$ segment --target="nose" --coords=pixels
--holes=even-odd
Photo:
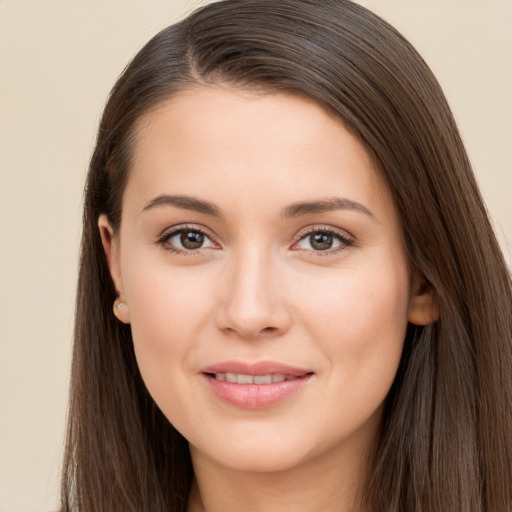
[[[284,286],[282,270],[277,262],[273,260],[271,255],[262,251],[248,250],[241,254],[233,257],[225,269],[220,287],[221,291],[217,312],[217,326],[226,333],[235,334],[244,339],[248,340],[271,335],[277,336],[287,331],[290,325],[291,317],[286,298],[286,287]]]

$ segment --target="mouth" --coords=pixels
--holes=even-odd
[[[292,367],[278,363],[264,362],[249,364],[238,362],[228,362],[206,368],[201,372],[210,389],[216,397],[229,404],[238,408],[249,409],[260,409],[275,406],[299,393],[314,376],[313,371]]]
[[[277,374],[255,375],[226,372],[226,373],[218,372],[220,373],[207,373],[207,375],[216,380],[245,385],[256,384],[256,385],[278,383],[302,378],[311,373],[309,372],[298,376],[282,374]]]

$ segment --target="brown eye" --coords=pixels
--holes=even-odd
[[[210,239],[208,235],[203,232],[199,229],[187,228],[179,228],[166,234],[158,241],[164,248],[187,256],[187,251],[193,251],[211,248],[218,248],[218,246]]]
[[[202,233],[194,231],[183,231],[180,236],[180,241],[182,245],[185,249],[192,250],[200,248],[203,245],[205,236]]]
[[[346,235],[330,229],[316,229],[310,231],[302,236],[302,238],[295,244],[294,248],[309,251],[313,253],[319,253],[323,252],[327,254],[333,254],[340,250],[348,247],[353,244],[353,240]]]
[[[309,236],[310,242],[311,247],[316,250],[321,251],[331,249],[333,245],[334,240],[332,235],[328,233],[318,232],[312,234]]]

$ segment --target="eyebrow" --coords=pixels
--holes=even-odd
[[[204,214],[216,217],[222,217],[222,211],[212,203],[189,196],[181,195],[174,195],[162,194],[149,201],[144,207],[142,211],[146,211],[161,206],[170,206],[187,210],[195,211]]]
[[[360,212],[372,218],[375,218],[372,212],[360,203],[344,198],[334,197],[332,198],[294,203],[286,207],[282,211],[282,216],[286,218],[294,218],[310,214],[315,214],[338,210],[350,210]],[[155,208],[163,206],[168,206],[197,212],[219,218],[223,217],[222,210],[212,203],[191,196],[162,194],[149,201],[144,207],[142,211],[146,211]]]
[[[372,218],[375,218],[372,212],[360,203],[344,198],[334,197],[328,199],[294,203],[284,208],[282,215],[287,218],[294,218],[304,215],[322,213],[338,210],[350,210],[360,212]]]

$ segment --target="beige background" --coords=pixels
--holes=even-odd
[[[185,14],[200,2],[189,0],[0,0],[0,346],[0,512],[30,512],[55,507],[65,419],[82,186],[102,105],[113,82],[131,56],[153,33]],[[512,237],[512,0],[367,0],[361,2],[391,22],[413,42],[439,77],[457,118],[504,249],[509,256]]]

